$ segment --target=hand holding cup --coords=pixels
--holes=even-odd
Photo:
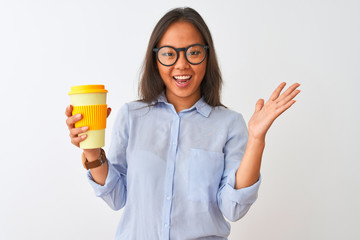
[[[71,141],[71,143],[78,147],[80,147],[80,142],[85,140],[88,136],[85,134],[79,136],[79,134],[85,133],[88,131],[88,126],[78,127],[77,129],[74,124],[82,119],[82,115],[80,114],[72,115],[73,107],[74,106],[70,105],[66,107],[65,115],[67,116],[66,123],[68,127],[70,134],[69,134]],[[109,116],[111,112],[111,108],[107,108],[107,117]]]

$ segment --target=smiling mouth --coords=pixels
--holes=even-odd
[[[184,84],[188,82],[192,77],[191,75],[179,75],[177,76],[173,76],[173,78],[176,82],[180,84]]]

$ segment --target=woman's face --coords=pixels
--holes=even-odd
[[[190,104],[190,108],[201,96],[200,89],[200,85],[205,75],[207,59],[205,59],[202,63],[195,65],[190,64],[185,58],[184,51],[180,51],[178,59],[174,65],[170,66],[164,66],[157,61],[157,65],[159,70],[160,75],[166,87],[166,95],[169,102],[175,105],[185,106]],[[194,25],[188,22],[180,22],[172,23],[161,38],[157,47],[165,46],[165,45],[177,48],[185,48],[193,44],[205,44],[201,34]]]

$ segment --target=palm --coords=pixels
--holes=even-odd
[[[283,82],[277,87],[265,104],[263,99],[259,99],[256,104],[255,111],[248,124],[249,130],[249,136],[256,139],[260,139],[264,140],[267,132],[274,121],[274,120],[295,103],[296,101],[292,99],[301,91],[297,89],[301,84],[296,83],[292,85],[284,92],[280,95],[281,92],[287,83]]]

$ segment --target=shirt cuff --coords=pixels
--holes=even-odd
[[[100,197],[107,194],[112,191],[116,184],[119,180],[120,179],[120,175],[119,173],[108,160],[108,172],[106,180],[104,185],[103,186],[95,182],[91,174],[91,172],[89,169],[87,172],[87,177],[90,183],[94,190],[96,196],[99,197]]]
[[[258,180],[257,182],[256,182],[252,185],[248,187],[239,189],[235,189],[235,177],[236,169],[235,171],[228,175],[228,181],[224,188],[224,195],[228,196],[229,199],[239,204],[252,204],[256,201],[258,194],[258,190],[260,186],[261,180],[261,173]]]

